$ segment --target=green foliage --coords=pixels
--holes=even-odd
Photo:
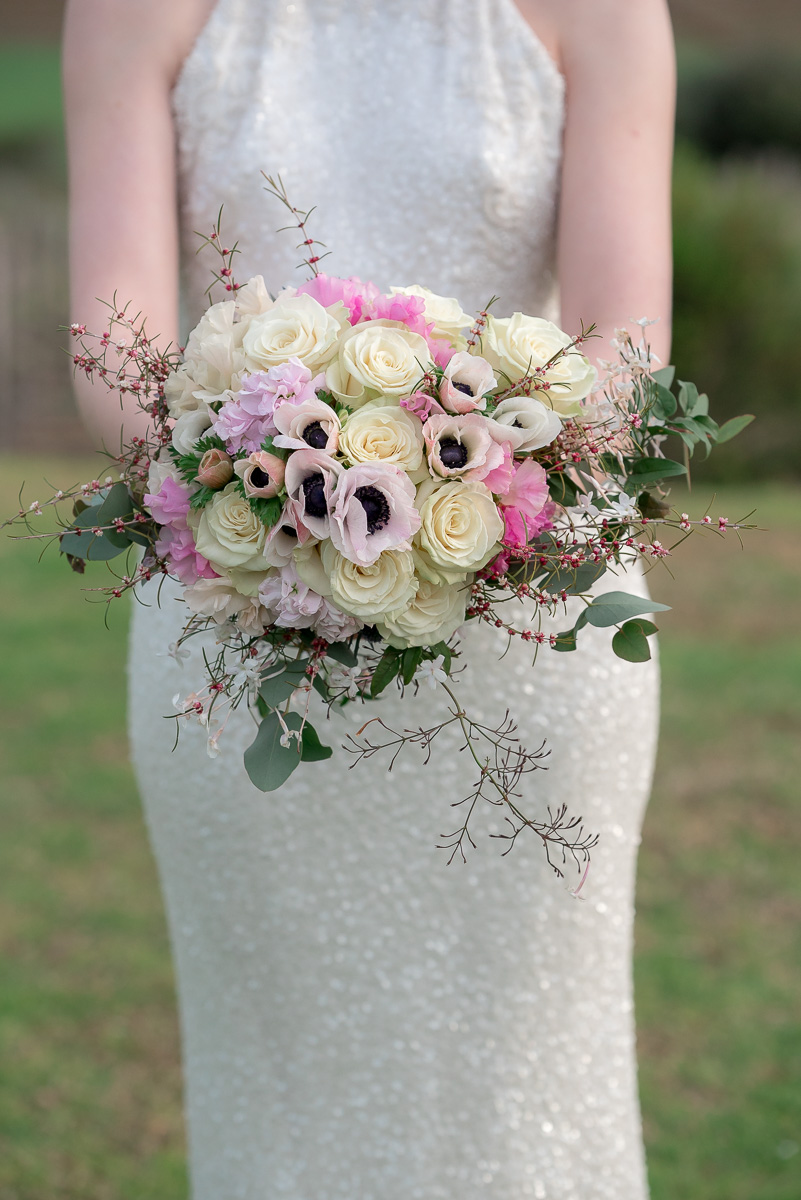
[[[722,424],[744,412],[756,412],[758,419],[748,436],[726,445],[706,466],[702,462],[693,468],[694,480],[712,479],[798,477],[801,467],[801,337],[801,179],[797,170],[780,164],[753,163],[745,161],[711,162],[685,145],[678,147],[674,185],[675,255],[674,359],[682,377],[698,380],[709,394],[714,418]]]
[[[645,661],[650,655],[646,640],[644,657],[631,657],[637,653],[642,654],[642,641],[657,629],[650,622],[632,620],[642,614],[669,611],[670,606],[642,597],[614,590],[597,596],[583,610],[572,629],[561,633],[557,636],[555,649],[561,652],[572,652],[578,648],[577,632],[588,624],[600,628],[618,625],[624,626],[613,639],[613,649],[618,656],[633,661]]]
[[[612,646],[614,653],[619,657],[630,662],[644,662],[650,660],[651,654],[647,638],[658,631],[656,626],[651,622],[640,619],[633,619],[625,623],[613,637]]]
[[[303,727],[300,744],[293,738],[287,747],[281,745],[284,729],[277,713],[272,710],[260,723],[255,740],[245,752],[244,761],[247,774],[259,791],[270,792],[278,789],[302,762],[320,761],[331,757],[332,750],[321,743],[315,730],[307,721]],[[282,715],[284,725],[290,730],[299,731],[303,723],[300,713],[290,712]]]
[[[71,557],[91,561],[104,561],[117,557],[131,544],[131,538],[127,532],[120,532],[114,529],[103,529],[97,534],[90,531],[94,528],[109,525],[116,519],[129,520],[133,517],[133,500],[125,484],[118,482],[94,497],[91,503],[84,507],[73,520],[73,526],[82,532],[69,531],[61,535],[60,544],[62,553]]]
[[[268,528],[275,526],[280,519],[283,508],[282,501],[277,497],[268,498],[258,497],[248,497],[250,507],[264,525]]]
[[[375,669],[372,677],[370,693],[373,698],[379,696],[385,689],[400,673],[402,662],[402,652],[392,647],[387,647],[381,659]]]
[[[288,700],[292,693],[307,680],[306,672],[309,664],[308,659],[303,658],[286,664],[282,669],[276,668],[270,668],[266,677],[260,681],[259,694],[264,703],[270,708],[276,708]]]
[[[190,499],[190,508],[196,510],[204,508],[213,498],[215,494],[215,490],[206,486],[200,486],[192,495]]]

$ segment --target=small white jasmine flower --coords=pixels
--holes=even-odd
[[[331,683],[333,687],[345,689],[350,699],[358,699],[362,693],[363,681],[362,677],[363,673],[362,667],[357,665],[353,667],[337,666],[332,673]]]
[[[444,667],[444,657],[440,654],[436,659],[424,661],[417,670],[417,677],[420,683],[425,683],[433,690],[435,690],[438,682],[445,683],[448,677]]]
[[[166,654],[159,654],[160,657],[171,657],[179,666],[183,666],[183,661],[191,657],[191,652],[189,648],[181,645],[177,641],[169,644]]]
[[[208,737],[207,742],[207,754],[210,759],[216,759],[221,753],[218,743],[222,731],[222,727]]]

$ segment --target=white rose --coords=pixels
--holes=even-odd
[[[489,318],[483,341],[483,354],[493,367],[504,372],[513,384],[538,367],[544,366],[553,356],[570,344],[571,338],[551,322],[516,312],[511,318]],[[579,411],[579,402],[589,394],[598,374],[587,358],[577,350],[570,350],[559,358],[542,376],[550,384],[547,390],[538,393],[538,397],[562,416],[572,416]]]
[[[473,325],[473,318],[463,310],[457,299],[438,295],[426,288],[416,285],[405,287],[391,287],[391,293],[421,297],[424,301],[424,310],[426,321],[434,323],[434,336],[444,338],[453,343],[459,340],[460,332]]]
[[[411,394],[431,363],[429,347],[424,338],[410,330],[400,322],[380,319],[363,323],[346,331],[340,341],[338,358],[330,365],[326,374],[327,385],[336,397],[351,408],[361,407],[366,401],[382,395],[398,398]]]
[[[466,586],[440,585],[422,577],[415,596],[408,607],[393,617],[378,623],[378,629],[384,639],[391,645],[401,649],[411,646],[430,646],[449,638],[465,621],[465,611],[469,590]]]
[[[244,335],[243,344],[247,368],[254,371],[285,363],[292,357],[298,357],[312,373],[323,370],[336,353],[338,337],[344,321],[344,307],[339,317],[326,309],[310,296],[303,294],[277,301],[268,311],[251,317]]]
[[[325,541],[320,548],[320,560],[330,595],[335,604],[345,612],[371,623],[390,616],[407,607],[413,598],[418,584],[414,569],[414,560],[410,550],[386,549],[370,566],[362,566],[347,559],[338,552],[330,541]],[[298,572],[303,577],[302,567],[298,562]]]
[[[494,420],[502,428],[491,430],[496,439],[510,442],[514,449],[528,452],[550,445],[562,431],[562,421],[559,415],[540,400],[526,396],[509,397],[499,404],[492,415]]]
[[[401,407],[384,405],[378,401],[366,405],[349,415],[339,437],[339,452],[353,463],[379,462],[398,465],[408,472],[416,471],[422,464],[424,443],[420,421]]]
[[[471,480],[450,479],[442,482],[430,480],[423,483],[418,490],[416,502],[421,516],[421,527],[416,539],[418,571],[433,582],[457,583],[465,579],[466,575],[483,567],[497,551],[504,526],[490,492],[483,483]]]
[[[249,599],[238,592],[231,582],[225,578],[202,579],[184,590],[183,595],[184,601],[192,612],[201,616],[214,618],[215,623],[222,624],[247,608],[250,603]]]
[[[252,278],[236,292],[235,304],[237,312],[244,316],[253,316],[262,314],[272,308],[275,302],[267,290],[262,275],[257,275]]]
[[[170,417],[177,418],[200,407],[204,403],[195,393],[197,385],[184,366],[168,375],[164,385],[164,397]]]
[[[184,412],[175,423],[172,434],[172,445],[179,453],[186,454],[192,451],[196,443],[210,427],[212,423],[213,415],[205,403],[201,403],[200,407],[192,411]]]
[[[171,396],[164,389],[168,405],[177,403],[181,411],[188,411],[191,397],[198,401],[212,402],[222,399],[225,392],[239,386],[240,375],[244,367],[244,360],[241,346],[242,328],[234,322],[237,304],[232,300],[214,304],[206,311],[198,324],[190,333],[184,354],[184,361],[177,374],[184,374],[170,385]],[[190,397],[187,379],[193,383]],[[171,415],[179,415],[178,409],[174,414],[170,406]]]
[[[266,529],[247,501],[241,496],[238,480],[216,494],[202,511],[196,535],[197,550],[217,569],[239,568],[266,573],[266,565],[262,553],[266,535]]]

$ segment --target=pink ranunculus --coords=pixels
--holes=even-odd
[[[363,566],[373,565],[384,550],[408,546],[409,540],[420,527],[420,516],[415,506],[415,486],[402,468],[387,463],[360,463],[343,472],[337,481],[331,512],[330,537],[336,549],[347,559]]]
[[[296,520],[304,525],[313,536],[321,540],[329,536],[332,495],[338,479],[344,469],[338,461],[324,451],[310,448],[293,452],[286,463],[285,484],[288,495],[293,504]]]
[[[425,423],[431,415],[445,415],[445,411],[437,399],[421,391],[417,391],[412,394],[399,400],[399,405],[416,416]]]
[[[512,449],[509,443],[498,443],[504,455],[502,463],[485,475],[483,482],[495,496],[505,497],[515,477],[515,466]]]
[[[548,482],[546,472],[542,466],[529,458],[517,465],[513,481],[504,498],[504,503],[521,511],[530,523],[536,520],[549,498]]]
[[[324,307],[329,307],[340,300],[348,310],[350,323],[354,325],[365,318],[379,292],[374,284],[352,277],[346,279],[330,276],[319,272],[313,279],[301,285],[297,290],[298,294],[308,294]]]
[[[155,544],[156,554],[167,559],[170,572],[185,586],[191,586],[200,578],[209,579],[218,577],[206,558],[197,552],[192,532],[186,527],[180,528],[164,527]]]
[[[447,414],[431,416],[422,428],[427,448],[429,465],[432,473],[443,478],[458,477],[483,481],[486,475],[501,467],[504,461],[504,450],[491,436],[485,418],[477,414],[454,415]]]
[[[168,526],[178,529],[187,529],[186,517],[190,509],[190,498],[191,494],[188,489],[168,475],[164,478],[159,492],[155,495],[147,494],[143,497],[144,504],[150,511],[157,523],[163,526]]]

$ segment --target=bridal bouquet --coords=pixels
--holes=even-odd
[[[647,617],[667,606],[618,589],[593,596],[591,587],[605,571],[661,559],[696,525],[727,529],[726,519],[692,521],[668,506],[665,480],[686,475],[688,454],[728,439],[752,419],[745,416],[718,428],[696,388],[652,367],[643,321],[636,339],[621,330],[616,341],[617,358],[600,381],[583,348],[592,328],[571,337],[546,320],[520,313],[500,319],[487,308],[476,316],[416,284],[382,291],[370,283],[321,274],[304,213],[292,208],[279,182],[268,185],[292,209],[311,278],[272,296],[260,276],[238,284],[218,223],[206,242],[219,256],[214,276],[227,297],[209,306],[181,352],[155,349],[141,319],[110,305],[108,329],[95,336],[74,325],[76,369],[139,403],[149,416],[148,431],[113,456],[114,475],[55,495],[48,503],[73,502],[59,534],[61,551],[79,573],[88,561],[131,559],[103,591],[110,600],[161,574],[181,582],[186,625],[171,653],[180,658],[190,637],[214,630],[203,689],[175,699],[177,721],[197,720],[206,728],[209,754],[216,756],[229,714],[244,702],[257,726],[244,764],[256,788],[274,791],[300,766],[332,755],[309,718],[312,691],[330,707],[377,700],[387,689],[440,688],[445,702],[441,721],[430,727],[392,729],[377,712],[348,744],[356,760],[385,751],[394,759],[410,743],[428,755],[441,729],[457,724],[476,768],[460,827],[442,841],[453,856],[474,844],[468,825],[478,799],[503,808],[509,845],[526,829],[540,838],[555,870],[586,863],[595,839],[565,807],[534,818],[521,808],[521,782],[541,765],[544,749],[523,748],[508,712],[495,728],[472,719],[454,689],[460,666],[458,631],[467,621],[488,623],[539,652],[574,652],[584,625],[616,627],[611,650],[628,661],[646,661],[655,626]],[[564,615],[569,597],[583,601],[577,621],[558,634],[543,631],[543,617]],[[661,445],[670,435],[685,445],[684,463],[665,457]],[[43,507],[35,502],[13,519],[29,522]]]

